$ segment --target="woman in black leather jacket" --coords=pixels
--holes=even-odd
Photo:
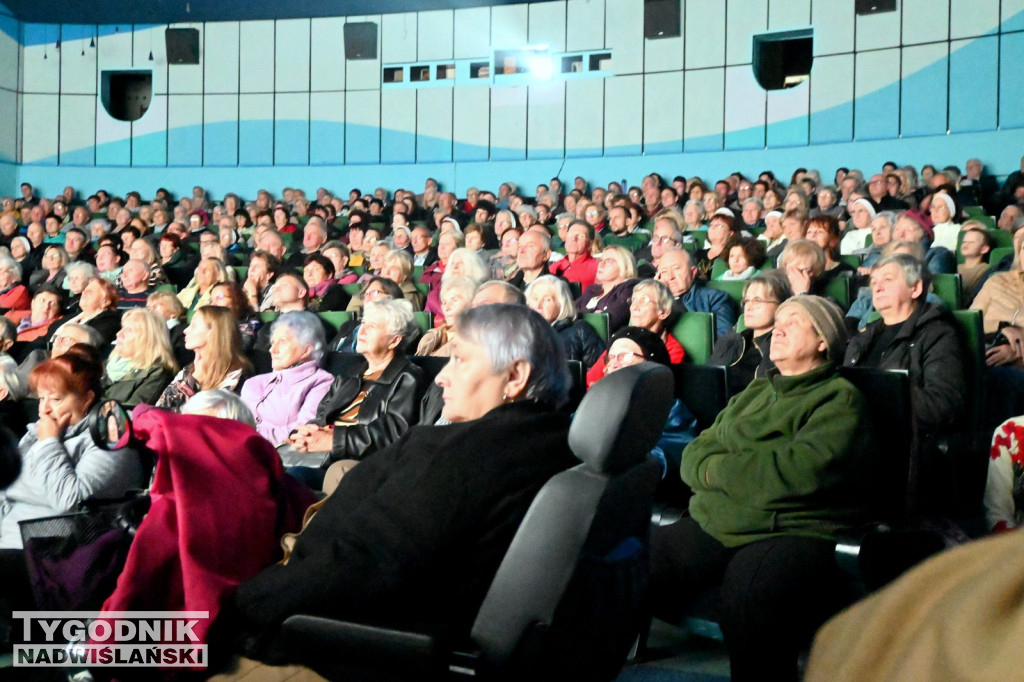
[[[551,324],[562,344],[567,360],[579,360],[587,371],[597,361],[605,350],[605,344],[590,325],[577,315],[575,305],[568,286],[564,280],[552,275],[544,275],[535,279],[526,289],[527,305],[538,313]]]

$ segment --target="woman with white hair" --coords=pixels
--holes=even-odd
[[[959,216],[955,200],[945,192],[940,191],[932,195],[929,209],[929,213],[933,223],[934,240],[931,247],[943,247],[953,253],[957,253],[958,241],[961,225],[958,221]]]
[[[426,267],[419,278],[419,282],[434,287],[439,284],[453,252],[465,246],[464,237],[460,229],[448,229],[439,233],[437,244],[437,252],[438,260]]]
[[[85,287],[90,280],[98,276],[98,272],[95,266],[83,261],[77,261],[69,264],[66,269],[67,276],[65,281],[65,285],[68,291],[68,301],[65,307],[65,314],[73,315],[80,312],[80,297]]]
[[[319,405],[331,386],[334,376],[320,368],[326,343],[323,325],[315,314],[303,311],[285,313],[276,319],[271,329],[270,357],[273,371],[253,377],[242,386],[241,400],[256,417],[256,430],[275,446],[285,442],[293,429],[314,419]]]
[[[402,250],[391,250],[384,257],[380,273],[381,276],[396,283],[402,291],[405,300],[409,302],[415,311],[423,310],[423,296],[411,280],[413,265],[412,257],[406,252]]]
[[[5,314],[10,311],[27,310],[31,308],[31,298],[26,287],[21,283],[22,273],[21,267],[16,260],[10,257],[0,257],[0,314]]]
[[[256,429],[256,421],[252,413],[249,409],[235,393],[225,389],[211,389],[198,393],[182,407],[181,413],[191,415],[201,415],[238,421]]]
[[[451,350],[450,342],[455,320],[459,313],[470,305],[480,282],[468,277],[449,277],[447,272],[440,288],[441,307],[443,312],[442,322],[424,334],[417,347],[416,354],[421,356],[430,355],[444,357],[450,356]]]
[[[840,243],[840,254],[849,255],[865,247],[867,237],[871,235],[871,223],[876,215],[876,210],[869,200],[865,198],[857,198],[848,204],[847,210],[851,218]]]
[[[21,269],[21,282],[26,285],[30,274],[39,264],[33,252],[32,246],[28,238],[22,235],[18,235],[11,239],[9,247],[11,256]]]
[[[309,423],[298,427],[289,438],[290,445],[299,452],[324,454],[324,463],[320,468],[294,467],[292,473],[312,487],[320,489],[327,466],[334,461],[362,459],[397,440],[418,419],[422,373],[405,355],[405,344],[415,327],[412,306],[405,300],[386,299],[365,303],[355,351],[363,356],[362,362],[354,363],[334,379],[329,391],[317,408],[315,418]]]
[[[552,275],[542,275],[528,285],[525,292],[528,307],[536,311],[552,325],[560,340],[568,360],[579,360],[587,371],[598,360],[605,349],[602,340],[588,323],[577,316],[576,308],[566,281]]]
[[[115,348],[107,362],[103,383],[104,392],[101,400],[114,399],[129,407],[141,404],[153,404],[173,378],[178,368],[171,345],[168,329],[164,321],[157,313],[141,308],[127,310],[121,318],[121,328],[116,337]]]
[[[442,302],[443,286],[446,281],[457,278],[469,278],[478,286],[491,277],[487,264],[479,253],[468,248],[461,247],[454,250],[448,259],[448,264],[440,279],[440,287],[434,286],[429,292],[423,309],[433,314],[435,326],[439,326],[445,321],[446,315]]]

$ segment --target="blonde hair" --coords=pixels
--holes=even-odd
[[[815,274],[819,274],[824,271],[825,265],[825,255],[823,250],[815,243],[805,239],[793,241],[787,245],[779,256],[777,264],[778,269],[785,270],[788,264],[793,258],[808,257],[812,259],[812,268]]]
[[[611,258],[619,265],[620,275],[623,279],[635,279],[637,275],[635,258],[631,252],[623,246],[617,245],[610,245],[605,247],[601,253],[603,258]]]
[[[168,306],[175,314],[175,320],[184,321],[186,314],[185,307],[175,293],[167,290],[157,291],[149,295],[147,299],[147,305],[154,303],[161,302]]]
[[[198,319],[209,327],[210,333],[207,350],[202,353],[202,371],[194,365],[194,376],[201,389],[217,388],[231,372],[240,369],[247,369],[251,367],[249,360],[241,353],[241,336],[234,316],[230,309],[218,306],[204,306],[197,309],[193,317],[192,325]]]
[[[133,323],[137,324],[136,334],[137,338],[135,356],[130,358],[125,357],[134,369],[144,369],[151,366],[156,365],[175,373],[178,368],[171,346],[168,329],[165,322],[157,314],[142,308],[126,310],[122,318],[122,328]]]

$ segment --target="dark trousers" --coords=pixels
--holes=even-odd
[[[809,644],[816,628],[850,601],[851,596],[834,560],[835,542],[818,538],[782,536],[735,547],[726,547],[709,535],[689,516],[676,523],[652,529],[652,553],[651,598],[655,615],[677,622],[696,597],[717,589],[721,605],[720,623],[730,659],[732,680],[797,680],[797,658]]]

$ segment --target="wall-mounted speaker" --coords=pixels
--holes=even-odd
[[[896,0],[855,0],[855,13],[858,15],[866,15],[897,11]]]
[[[799,29],[797,30],[755,35],[753,39],[752,68],[757,82],[766,90],[778,90],[797,86],[807,80],[810,74],[813,62],[813,29]]]
[[[655,39],[677,37],[681,36],[681,0],[644,0],[644,34],[646,39]]]
[[[377,24],[373,22],[344,23],[343,33],[346,59],[351,60],[371,60],[377,58]]]
[[[165,34],[166,52],[169,64],[199,64],[199,30],[192,28],[167,28]]]

